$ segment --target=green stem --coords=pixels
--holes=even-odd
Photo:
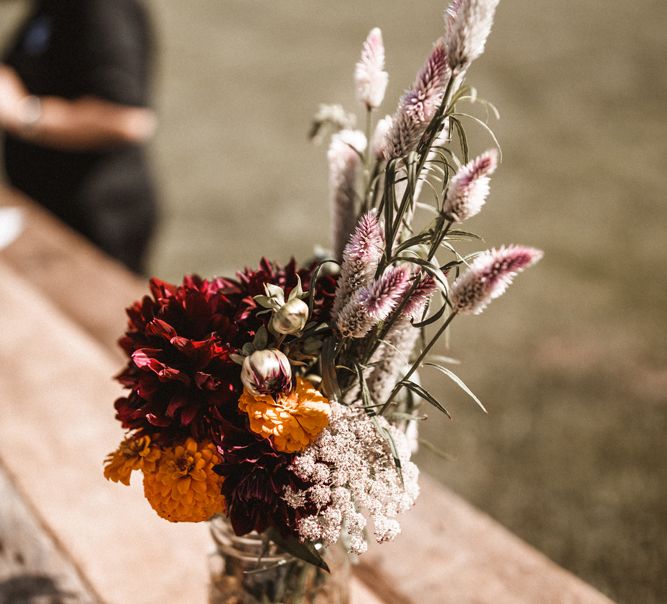
[[[388,399],[380,411],[380,415],[383,415],[390,405],[395,397],[403,386],[402,383],[408,380],[421,365],[421,364],[432,348],[437,340],[443,335],[449,325],[457,314],[457,311],[453,311],[447,318],[443,324],[424,349],[405,375],[394,388]]]
[[[372,121],[372,109],[368,106],[366,114],[366,149],[364,155],[364,181],[363,185],[364,196],[362,204],[361,213],[366,212],[369,208],[368,201],[369,203],[369,190],[372,179],[370,171],[372,155],[371,143]]]

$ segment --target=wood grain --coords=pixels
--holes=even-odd
[[[67,603],[75,602],[86,604],[99,601],[92,589],[81,576],[74,563],[58,544],[57,540],[52,536],[18,491],[6,468],[0,462],[0,602],[37,601],[41,598],[51,598],[47,601]]]

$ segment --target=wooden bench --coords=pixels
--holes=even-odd
[[[13,193],[0,190],[0,205],[18,205],[26,211],[26,230],[20,238],[0,254],[0,393],[0,550],[0,602],[3,584],[20,589],[22,580],[45,581],[45,587],[61,591],[62,601],[138,603],[195,603],[206,601],[206,555],[209,545],[206,526],[163,522],[148,508],[137,485],[129,489],[105,482],[101,475],[102,458],[117,445],[122,432],[113,418],[111,403],[120,389],[111,379],[123,362],[115,343],[125,324],[123,309],[146,291],[145,285],[33,204]],[[373,547],[358,565],[356,574],[371,590],[355,579],[353,590],[354,604],[393,603],[602,603],[610,601],[428,477],[422,477],[422,494],[416,508],[402,517],[404,532],[395,543]]]

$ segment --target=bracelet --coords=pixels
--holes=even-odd
[[[17,115],[20,132],[25,135],[30,135],[35,131],[42,116],[42,103],[38,96],[28,95],[20,100],[17,109]]]

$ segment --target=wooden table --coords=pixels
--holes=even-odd
[[[209,546],[206,526],[163,522],[150,509],[136,485],[130,489],[106,482],[101,475],[103,456],[114,448],[122,434],[110,407],[120,388],[111,379],[123,362],[114,342],[125,326],[124,307],[144,293],[146,286],[41,210],[14,193],[0,190],[0,205],[19,205],[27,211],[25,233],[0,255],[0,529],[0,604],[27,590],[60,598],[44,601],[195,604],[206,600],[206,553]],[[402,516],[403,534],[395,543],[371,548],[358,566],[353,588],[354,604],[403,603],[602,603],[610,601],[445,489],[424,476],[422,496],[415,510]]]

